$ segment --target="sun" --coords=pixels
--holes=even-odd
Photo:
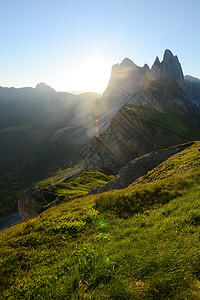
[[[100,58],[96,57],[89,59],[80,65],[79,69],[76,72],[76,88],[82,91],[90,91],[99,93],[103,93],[103,92],[106,88],[107,87],[110,76],[111,68],[109,64],[104,60]]]

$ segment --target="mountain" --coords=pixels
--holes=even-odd
[[[24,88],[18,89],[0,87],[0,136],[1,140],[0,157],[0,214],[6,213],[7,209],[13,212],[16,208],[17,200],[22,193],[37,180],[48,177],[55,171],[61,168],[69,167],[85,159],[83,170],[88,171],[101,171],[105,173],[117,174],[119,170],[131,161],[145,154],[200,138],[199,80],[188,76],[184,77],[181,65],[177,56],[174,56],[170,50],[166,50],[161,62],[157,56],[151,68],[146,64],[142,67],[137,66],[132,60],[126,58],[119,64],[113,65],[108,86],[102,96],[94,93],[86,93],[78,95],[67,93],[59,93],[44,83],[40,83],[34,88]]]
[[[65,140],[54,139],[56,132],[68,124],[76,116],[81,112],[89,111],[91,105],[99,95],[94,93],[88,93],[80,95],[75,95],[67,93],[58,93],[53,89],[43,83],[39,83],[35,88],[20,88],[20,89],[0,87],[0,129],[1,147],[0,151],[1,163],[0,175],[3,175],[20,167],[27,167],[34,177],[34,171],[37,177],[41,177],[42,171],[41,169],[44,168],[43,173],[44,175],[48,168],[67,160],[81,145],[81,142],[75,145],[69,140],[74,133],[68,131],[68,136],[65,136]],[[82,132],[85,130],[82,123]],[[42,168],[39,169],[42,163]]]
[[[199,107],[200,107],[200,80],[197,78],[187,75],[185,77],[186,88],[187,90],[187,95],[188,99]]]
[[[1,142],[0,153],[0,216],[8,210],[17,211],[17,201],[21,191],[31,185],[33,181],[49,176],[54,171],[60,168],[68,166],[75,161],[82,160],[86,153],[87,149],[79,151],[86,142],[95,131],[95,124],[91,121],[89,133],[87,114],[91,114],[91,108],[96,98],[101,95],[94,93],[86,93],[79,95],[57,92],[52,88],[44,83],[40,83],[34,88],[8,88],[0,87],[0,138]],[[79,116],[79,123],[72,126],[73,120]],[[67,127],[68,129],[63,136],[59,134]],[[80,114],[83,114],[81,119]]]
[[[185,81],[180,63],[177,56],[174,56],[170,50],[166,50],[161,63],[157,57],[151,69],[146,64],[142,67],[138,67],[128,58],[124,59],[121,64],[114,65],[112,69],[111,76],[108,86],[101,99],[98,99],[97,105],[99,109],[96,116],[99,126],[99,135],[92,139],[90,149],[85,164],[85,170],[91,170],[117,173],[119,169],[131,160],[149,152],[155,151],[188,141],[200,138],[200,110],[188,96],[188,85],[187,80]]]
[[[15,152],[12,169],[20,165],[18,149],[26,147],[34,152],[33,157],[26,162],[26,154],[22,152],[22,172],[24,177],[35,178],[45,173],[48,167],[78,152],[79,157],[84,157],[92,133],[96,132],[96,136],[92,138],[89,152],[85,164],[59,171],[53,176],[41,181],[35,180],[31,189],[25,192],[19,200],[19,206],[24,222],[1,231],[0,264],[0,294],[2,299],[173,299],[199,299],[200,273],[199,229],[200,221],[199,204],[200,190],[199,186],[200,140],[173,146],[180,143],[200,138],[200,109],[198,103],[198,80],[184,76],[178,58],[167,49],[161,63],[157,57],[151,69],[146,64],[140,68],[127,58],[113,67],[108,87],[102,97],[92,94],[76,96],[68,94],[58,93],[41,82],[35,89],[0,89],[5,99],[0,97],[1,133],[5,140],[1,145],[5,156]],[[13,180],[14,172],[0,177],[0,193],[3,187],[12,194],[12,188],[22,184],[15,179],[21,180],[19,171]],[[106,173],[119,173],[115,176],[103,174],[99,172],[82,172],[88,170],[100,169]],[[16,202],[8,200],[7,205],[11,206]],[[63,157],[60,148],[63,144]],[[34,173],[33,165],[38,172]],[[101,195],[90,195],[94,192]]]

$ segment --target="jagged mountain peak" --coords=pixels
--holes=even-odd
[[[130,59],[126,57],[126,58],[123,59],[119,66],[122,68],[126,67],[130,67],[133,68],[137,67],[135,63]]]
[[[168,49],[166,49],[164,53],[163,62],[169,63],[174,57],[173,53]]]
[[[122,71],[129,71],[133,70],[133,71],[138,69],[139,67],[130,59],[126,57],[126,58],[123,59],[121,63],[118,63],[112,66],[112,67],[111,78],[112,76],[112,75]]]
[[[168,49],[166,49],[164,53],[163,59],[161,63],[158,57],[157,57],[151,69],[150,75],[151,79],[166,86],[170,86],[181,91],[185,93],[186,89],[185,84],[184,77],[181,65],[177,56],[177,55],[174,56],[172,52]]]
[[[155,67],[159,67],[160,65],[160,61],[158,57],[157,55],[153,65],[152,64],[152,68]]]
[[[143,69],[148,70],[150,70],[149,66],[147,66],[149,65],[145,63],[143,67]]]
[[[100,106],[105,107],[105,112],[107,116],[109,110],[109,118],[102,124],[106,123],[109,126],[110,121],[119,109],[120,109],[127,103],[131,101],[139,103],[144,102],[139,96],[140,101],[135,99],[131,100],[134,94],[148,92],[148,88],[152,86],[152,82],[156,83],[158,89],[162,87],[164,89],[168,88],[168,91],[175,90],[185,96],[185,83],[181,66],[176,55],[175,57],[169,49],[166,49],[164,55],[162,63],[157,56],[151,70],[147,64],[142,67],[136,65],[132,60],[127,57],[123,59],[121,63],[115,64],[112,69],[110,80],[106,90],[103,95],[102,102],[105,104]],[[155,105],[156,107],[158,103],[156,101]],[[156,85],[154,85],[154,89],[156,89]]]
[[[120,64],[119,63],[113,66],[111,76],[110,84],[114,86],[118,86],[113,84],[113,80],[126,80],[128,83],[128,91],[135,91],[135,86],[141,88],[145,87],[146,83],[144,82],[146,77],[150,78],[157,83],[177,89],[185,94],[186,89],[185,84],[184,77],[181,65],[177,56],[178,55],[173,55],[172,51],[166,49],[164,53],[162,62],[157,56],[151,68],[146,64],[142,67],[137,66],[132,60],[128,58],[124,58]],[[137,85],[135,84],[137,80]]]
[[[177,55],[173,55],[173,53],[168,49],[166,49],[164,53],[163,58],[162,64],[173,64],[175,62],[180,64],[179,61],[178,57]]]

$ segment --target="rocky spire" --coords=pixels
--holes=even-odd
[[[164,53],[163,62],[162,60],[161,64],[157,56],[156,59],[151,69],[150,76],[153,80],[166,85],[168,86],[172,86],[173,88],[177,88],[180,90],[184,92],[186,91],[184,78],[182,69],[177,56],[174,56],[170,50],[166,49]]]
[[[143,68],[145,71],[149,71],[150,70],[149,66],[145,63],[143,67]]]
[[[166,49],[164,53],[163,61],[167,62],[165,63],[170,63],[173,59],[174,57],[172,53],[169,49]]]
[[[158,57],[159,56],[157,56],[153,65],[152,68],[157,67],[161,66],[160,65],[160,61]]]
[[[160,74],[161,70],[160,66],[161,64],[159,59],[158,56],[157,56],[155,60],[153,65],[152,66],[150,73],[150,77],[154,80],[158,80],[159,77],[160,79]]]

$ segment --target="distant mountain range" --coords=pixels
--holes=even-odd
[[[17,210],[17,201],[22,191],[30,186],[36,181],[52,174],[57,170],[68,166],[82,160],[87,152],[87,147],[83,146],[95,132],[95,122],[90,121],[90,126],[88,126],[88,115],[92,116],[91,112],[95,99],[101,95],[93,93],[86,93],[79,95],[75,95],[68,93],[58,93],[53,89],[43,83],[39,83],[35,88],[6,88],[0,87],[0,139],[1,143],[0,152],[0,216]],[[78,123],[74,125],[74,120],[78,119]],[[63,127],[65,129],[63,135]]]
[[[0,154],[1,160],[0,175],[3,175],[20,167],[27,169],[28,176],[32,178],[37,178],[45,175],[48,168],[53,167],[67,161],[82,144],[87,138],[87,128],[84,127],[88,120],[79,118],[79,127],[73,130],[69,130],[63,139],[57,139],[60,136],[59,131],[69,123],[76,117],[89,111],[94,101],[100,95],[93,93],[87,93],[80,95],[75,95],[68,93],[58,93],[53,89],[43,83],[39,83],[35,88],[20,88],[20,89],[0,87],[0,135],[1,143]],[[82,141],[72,141],[75,131],[82,130]]]

